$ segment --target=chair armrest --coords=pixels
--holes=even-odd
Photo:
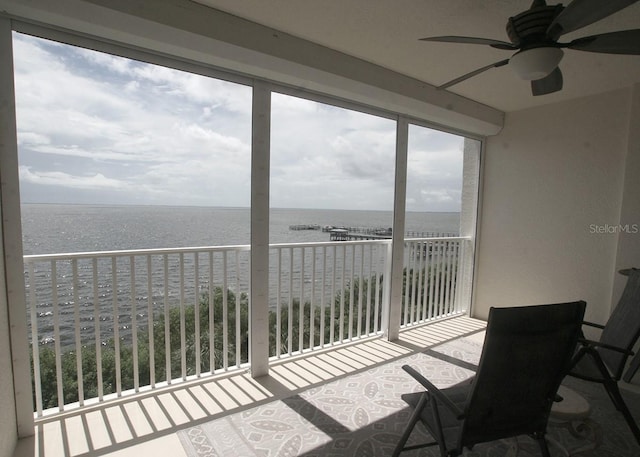
[[[625,382],[630,383],[633,377],[640,368],[640,355],[636,355],[632,360],[626,373],[624,374],[623,379]]]
[[[464,412],[454,403],[439,389],[413,368],[408,365],[405,365],[401,367],[418,382],[432,395],[448,408],[456,417],[459,421],[464,418]]]
[[[603,325],[587,321],[583,321],[582,324],[583,325],[585,325],[601,329],[603,329],[606,327]]]
[[[601,348],[611,350],[630,356],[634,355],[633,351],[622,348],[608,344],[586,339],[580,338],[578,341],[581,345],[594,348]]]

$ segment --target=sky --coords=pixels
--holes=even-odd
[[[14,33],[14,58],[21,200],[27,203],[114,204],[248,207],[250,203],[251,87]],[[272,94],[270,194],[271,207],[284,208],[391,210],[393,206],[395,153],[395,123],[388,119],[277,93]],[[460,211],[463,137],[412,125],[409,132],[407,211]]]

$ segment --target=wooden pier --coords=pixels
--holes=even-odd
[[[290,225],[289,229],[294,231],[305,230],[321,230],[330,234],[330,241],[346,241],[369,240],[383,240],[392,238],[392,228],[370,227],[354,227],[325,225],[321,226],[316,224],[300,224],[296,225]],[[407,231],[404,238],[428,238],[449,237],[458,236],[456,233],[428,232]]]
[[[367,240],[392,239],[390,238],[392,237],[391,233],[378,234],[374,233],[352,232],[346,229],[334,229],[329,232],[331,241],[344,241]]]

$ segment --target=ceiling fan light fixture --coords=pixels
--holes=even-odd
[[[564,53],[561,48],[553,47],[538,47],[536,48],[526,49],[518,52],[511,57],[509,64],[520,78],[526,80],[536,80],[544,78],[552,72],[559,65]]]

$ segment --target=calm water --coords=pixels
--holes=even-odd
[[[239,245],[248,245],[250,240],[250,214],[247,208],[51,205],[25,204],[22,209],[24,255],[139,249]],[[136,263],[136,287],[132,294],[130,289],[128,257],[117,260],[118,282],[114,288],[109,261],[98,279],[99,295],[94,295],[89,260],[79,264],[78,299],[80,307],[81,334],[84,341],[90,340],[95,331],[95,302],[97,297],[102,330],[101,339],[105,340],[112,336],[115,326],[112,297],[116,294],[118,306],[118,327],[123,338],[130,335],[132,323],[144,328],[148,319],[147,303],[151,301],[154,312],[162,312],[165,301],[162,264],[155,264],[151,292],[145,282],[146,266],[144,262]],[[270,242],[277,243],[315,242],[329,241],[330,234],[319,230],[289,230],[291,225],[327,225],[352,227],[387,228],[392,226],[392,213],[383,211],[272,209],[270,217]],[[54,302],[58,303],[61,342],[63,346],[72,344],[75,327],[73,277],[68,263],[58,263],[56,297],[52,297],[51,268],[49,263],[39,263],[34,272],[34,288],[38,327],[37,340],[46,345],[54,342]],[[408,213],[405,230],[413,232],[458,233],[459,213]],[[284,293],[288,292],[287,279],[290,273],[296,291],[300,284],[312,284],[310,258],[306,257],[304,269],[297,253],[292,260],[293,271],[278,274],[276,259],[270,259],[270,304],[273,308],[278,301],[275,283],[281,280],[280,289]],[[207,281],[206,257],[199,260],[203,262],[197,274],[192,256],[185,256],[183,272],[186,286],[181,292],[187,303],[192,303],[199,292],[194,277],[202,278],[201,285]],[[168,301],[179,304],[180,278],[180,265],[174,257],[169,265],[170,279]],[[248,275],[242,273],[239,282],[228,286],[241,292],[248,291]],[[249,259],[247,251],[237,260],[240,271],[247,271]],[[333,273],[330,256],[326,264],[328,278]],[[217,273],[223,270],[221,259],[217,259],[214,268]],[[339,277],[344,267],[336,265],[336,271]],[[231,260],[228,267],[232,271],[236,268]],[[305,295],[310,294],[311,286],[307,285]]]
[[[167,207],[161,206],[105,206],[24,204],[22,208],[23,246],[25,254],[40,254],[114,250],[250,244],[250,214],[248,208]],[[299,209],[272,209],[270,216],[270,243],[329,241],[329,234],[321,231],[289,231],[289,225],[308,224],[356,227],[387,228],[392,226],[392,211],[319,210]],[[407,213],[406,231],[421,232],[459,232],[459,213]]]

